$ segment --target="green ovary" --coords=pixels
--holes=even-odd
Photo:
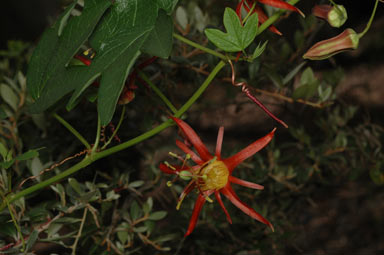
[[[229,171],[227,167],[224,163],[223,161],[218,160],[210,163],[205,167],[202,170],[200,174],[207,177],[205,179],[204,177],[204,182],[201,186],[202,191],[211,190],[218,190],[222,188],[227,184],[229,175]]]

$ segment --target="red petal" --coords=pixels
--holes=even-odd
[[[216,149],[215,154],[218,160],[222,159],[221,158],[221,151],[223,139],[224,131],[224,127],[220,127],[218,133],[217,141],[216,145]]]
[[[81,55],[78,55],[74,57],[79,60],[84,64],[88,66],[90,65],[92,61],[88,59]]]
[[[208,150],[199,137],[191,127],[186,123],[180,119],[179,119],[172,116],[171,117],[183,132],[188,139],[192,144],[200,156],[203,161],[207,161],[211,159],[212,159],[212,157]]]
[[[264,186],[254,183],[250,182],[240,179],[237,178],[233,176],[229,176],[229,181],[236,184],[244,186],[250,188],[259,190],[263,190],[264,188]]]
[[[178,140],[176,140],[176,145],[185,153],[190,155],[192,160],[197,164],[201,165],[204,164],[204,163],[199,156],[188,147],[182,142]]]
[[[231,225],[232,223],[232,221],[230,216],[224,205],[220,195],[219,191],[215,191],[215,196],[221,207],[225,213],[228,221]]]
[[[196,223],[198,219],[199,214],[206,200],[204,196],[201,194],[200,193],[195,203],[193,211],[189,224],[188,229],[185,235],[185,237],[192,233],[193,229],[194,230]]]
[[[196,183],[193,179],[192,182],[191,180],[187,186],[186,186],[182,192],[179,197],[178,202],[176,209],[179,210],[181,204],[184,199],[196,186]]]
[[[243,6],[244,2],[244,0],[241,0],[237,6],[236,9],[236,13],[240,20],[241,21],[242,21],[241,16],[241,7]]]
[[[260,6],[256,5],[254,11],[253,9],[254,14],[256,12],[258,15],[259,21],[260,23],[264,23],[268,18],[268,17],[264,12]],[[269,30],[279,35],[283,35],[282,34],[275,26],[271,25],[270,27],[269,25]],[[250,9],[248,6],[244,5],[244,7],[249,13]],[[251,5],[250,3],[247,4]]]
[[[305,17],[305,16],[299,9],[292,5],[284,1],[278,0],[257,0],[261,3],[271,6],[281,9],[289,10],[297,12],[302,16]]]
[[[255,219],[267,225],[274,231],[274,229],[271,223],[253,209],[241,201],[232,189],[230,185],[225,186],[222,190],[221,188],[221,193],[227,197],[233,204],[245,213],[254,219]]]
[[[168,167],[166,164],[162,163],[161,163],[159,167],[161,171],[167,174],[175,174],[178,172]]]
[[[167,174],[176,174],[182,170],[186,170],[190,168],[191,167],[184,166],[183,168],[180,166],[176,165],[172,165],[175,169],[170,168],[170,167],[163,163],[162,164],[161,162],[159,167],[161,171]]]
[[[250,157],[263,148],[270,142],[274,135],[276,128],[270,132],[270,133],[263,137],[257,140],[239,152],[229,158],[223,160],[226,165],[231,173],[237,165],[244,161],[246,159]]]

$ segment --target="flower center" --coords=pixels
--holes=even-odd
[[[206,176],[206,178],[204,178],[204,183],[201,184],[201,190],[203,191],[210,190],[214,190],[212,189],[218,190],[222,188],[227,184],[229,175],[229,171],[227,167],[224,163],[225,162],[218,160],[214,160],[216,161],[211,162],[201,170],[201,175]]]

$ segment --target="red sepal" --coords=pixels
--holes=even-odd
[[[211,159],[212,159],[212,155],[209,152],[207,148],[201,140],[200,138],[190,126],[182,120],[172,116],[169,118],[172,118],[182,131],[194,147],[200,156],[201,159],[205,162]]]
[[[274,135],[274,133],[276,129],[273,129],[270,133],[263,137],[257,140],[245,148],[234,155],[228,158],[223,160],[225,164],[228,168],[230,172],[231,174],[233,170],[233,169],[242,162],[246,159],[250,157],[266,146],[272,139]]]

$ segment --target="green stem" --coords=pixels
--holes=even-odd
[[[174,116],[177,117],[179,117],[190,108],[193,103],[198,99],[208,86],[210,83],[215,77],[220,70],[225,66],[226,62],[225,63],[222,59],[215,67],[200,87],[191,97],[178,111]]]
[[[92,157],[95,154],[98,148],[99,143],[100,139],[101,129],[101,123],[100,118],[98,115],[97,130],[96,135],[95,142],[92,148],[91,155]]]
[[[146,74],[139,70],[138,71],[139,77],[143,79],[151,88],[162,100],[168,107],[172,112],[174,115],[177,111],[177,110],[164,94],[160,91],[157,87],[146,75]]]
[[[223,60],[227,60],[227,57],[223,54],[220,53],[216,51],[203,46],[188,39],[178,34],[174,33],[173,36],[177,39],[191,46],[201,50],[207,53],[215,56],[218,57]]]
[[[66,170],[48,179],[23,190],[15,194],[11,194],[4,198],[0,206],[0,213],[7,205],[6,201],[11,203],[25,196],[50,185],[63,179],[69,176],[86,167],[96,160],[100,159],[125,149],[143,141],[151,137],[165,129],[173,125],[173,123],[171,120],[167,120],[158,126],[130,140],[123,143],[100,152],[95,151],[91,157],[87,156],[83,160]],[[175,117],[179,117],[186,112],[193,103],[198,99],[218,73],[225,65],[225,61],[220,61],[215,67],[200,87],[191,97],[174,115]]]
[[[252,14],[254,9],[255,9],[256,3],[253,3],[252,7],[251,8],[244,19],[243,18],[242,24],[244,25],[247,20]]]
[[[116,135],[122,123],[124,118],[125,110],[127,108],[123,107],[121,115],[117,126],[109,139],[103,146],[101,149],[102,150],[103,150],[110,144],[112,140]]]
[[[376,11],[378,4],[379,0],[376,0],[373,11],[372,12],[370,19],[368,22],[367,26],[365,27],[364,31],[358,34],[359,38],[362,38],[368,31],[372,23],[375,16]]]
[[[19,225],[16,220],[9,203],[8,199],[5,197],[6,198],[2,198],[4,199],[6,203],[13,222],[16,229],[22,241],[22,250],[21,250],[22,252],[25,251],[25,241],[21,231],[21,229]]]
[[[11,194],[6,197],[6,200],[1,203],[0,208],[0,212],[5,208],[6,204],[5,201],[6,201],[10,202],[8,203],[11,203],[25,196],[43,188],[61,180],[70,175],[87,166],[93,162],[91,158],[92,157],[86,157],[81,161],[68,169],[46,180],[34,185],[19,192],[15,194]]]
[[[279,17],[287,11],[288,10],[279,10],[270,17],[260,26],[258,30],[258,34],[260,34],[275,22],[277,21]],[[294,5],[300,1],[301,0],[292,0],[287,2],[290,3],[288,4]]]
[[[329,0],[334,7],[335,7],[337,12],[340,16],[344,16],[343,12],[341,10],[337,4],[332,0]]]
[[[83,216],[78,233],[77,232],[76,238],[74,242],[74,243],[71,248],[72,248],[72,255],[75,255],[76,254],[76,250],[78,242],[81,236],[84,225],[86,218],[88,209],[87,206],[84,210]]]
[[[54,112],[53,117],[54,117],[65,127],[84,145],[87,149],[91,149],[91,147],[90,145],[84,137],[74,128],[66,121],[57,114],[55,113]]]

